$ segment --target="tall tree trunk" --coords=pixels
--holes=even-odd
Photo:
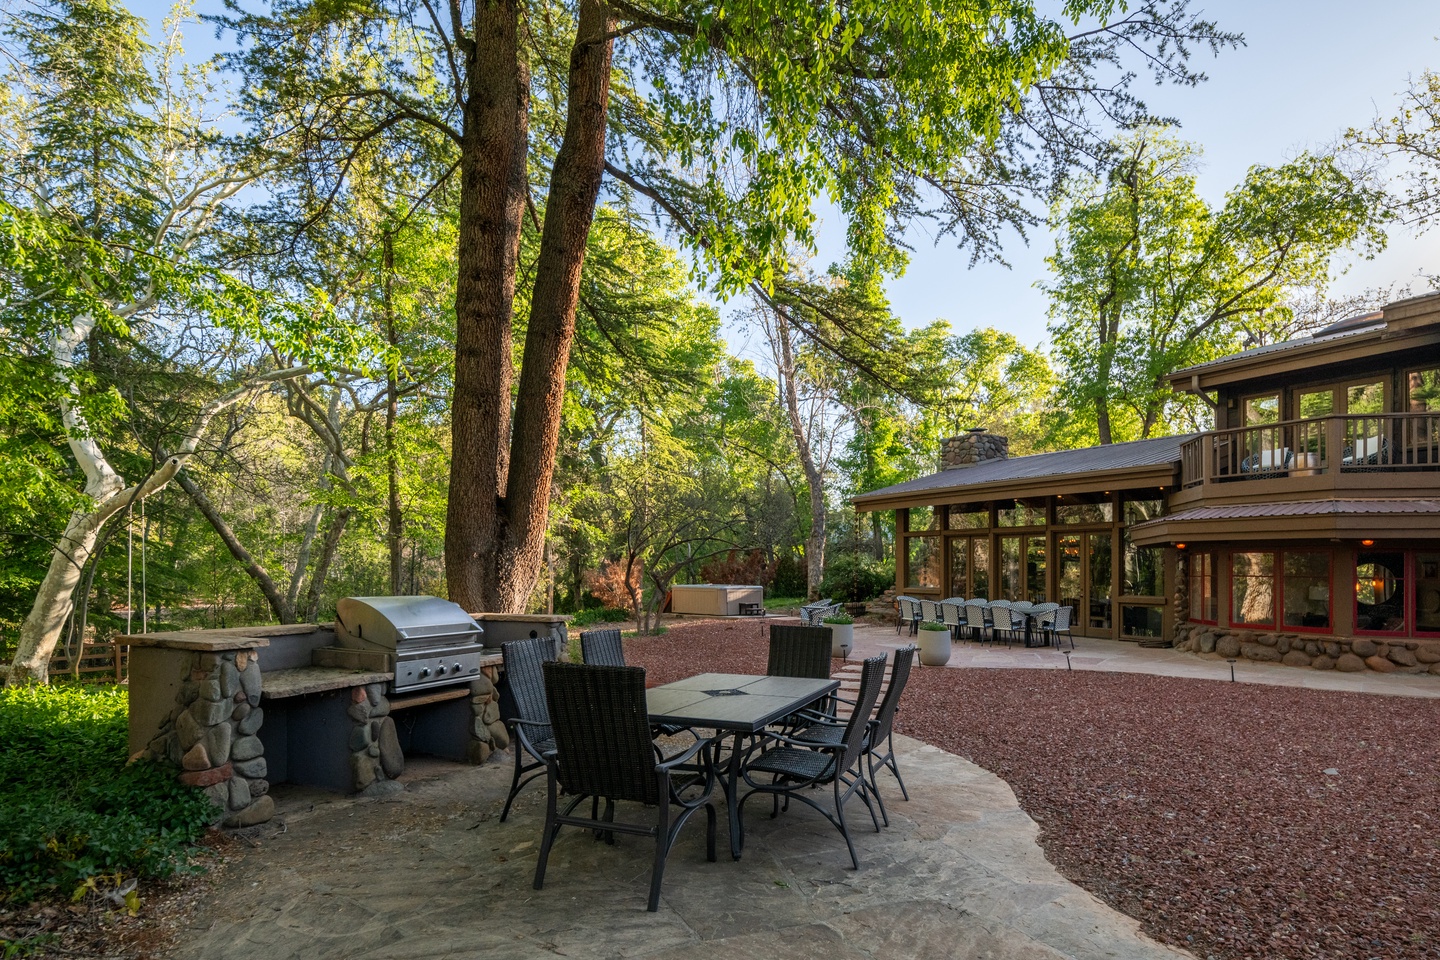
[[[795,374],[796,370],[790,327],[787,318],[777,313],[775,317],[775,338],[777,350],[777,368],[782,380],[781,389],[797,452],[805,474],[809,490],[810,530],[806,540],[806,559],[807,599],[818,599],[824,569],[827,521],[823,472],[818,465],[800,413],[798,391]]]
[[[614,18],[601,0],[580,0],[576,39],[571,52],[566,127],[551,175],[515,410],[506,494],[503,550],[496,565],[494,587],[495,608],[508,612],[522,609],[535,585],[543,559],[543,549],[582,267],[604,169],[607,110],[613,48]]]
[[[343,533],[353,512],[349,506],[339,509],[333,517],[306,592],[306,601],[303,613],[305,622],[314,622],[318,614],[324,584],[328,575],[328,569],[333,560]]]
[[[461,185],[457,257],[455,381],[452,400],[452,456],[445,536],[445,564],[450,599],[471,611],[500,611],[496,573],[505,523],[501,499],[507,483],[511,413],[511,329],[521,225],[528,194],[527,165],[530,74],[519,43],[519,0],[483,0],[476,4],[474,40],[466,48],[467,96],[462,108]]]
[[[86,490],[94,506],[74,511],[59,541],[30,611],[22,625],[6,685],[48,682],[48,663],[74,605],[74,593],[103,525],[115,514],[163,489],[193,454],[202,433],[216,414],[254,391],[259,386],[307,373],[307,368],[294,368],[267,374],[202,406],[176,453],[165,460],[154,473],[137,485],[125,487],[69,398],[78,396],[78,391],[68,383],[69,395],[61,400],[62,419],[70,433],[70,447],[87,478]],[[60,370],[72,369],[74,351],[84,340],[94,322],[82,317],[57,341],[52,353]]]
[[[390,595],[401,595],[403,582],[403,557],[402,550],[403,520],[399,489],[399,467],[395,433],[398,414],[398,384],[396,371],[393,367],[387,370],[385,424],[385,449],[387,465],[387,484],[388,504],[386,537],[389,554],[390,582]],[[392,293],[394,267],[393,234],[387,229],[383,239],[382,293],[388,343],[393,350],[397,345],[397,340]]]
[[[230,552],[260,589],[277,620],[283,624],[297,623],[292,603],[287,596],[282,595],[270,574],[240,542],[237,536],[215,506],[188,475],[183,474],[177,475],[177,481],[220,538]]]

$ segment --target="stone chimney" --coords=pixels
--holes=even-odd
[[[970,467],[983,462],[1006,459],[1008,455],[1008,437],[988,433],[985,428],[975,427],[961,435],[943,439],[941,443],[940,466],[942,470]]]

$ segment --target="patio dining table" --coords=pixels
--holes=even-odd
[[[729,821],[732,857],[737,860],[741,857],[741,830],[737,795],[743,739],[761,732],[769,725],[837,691],[840,683],[832,679],[815,679],[712,673],[706,673],[646,690],[647,708],[651,724],[712,729],[722,736],[733,735],[730,754],[722,770],[717,771],[725,795]]]

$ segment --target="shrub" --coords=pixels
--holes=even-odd
[[[831,615],[823,618],[822,622],[826,624],[845,625],[854,623],[853,618],[845,614],[841,613]]]
[[[777,597],[804,597],[806,593],[806,571],[803,556],[791,551],[785,551],[777,559],[770,587],[771,595]]]
[[[598,623],[614,623],[628,621],[631,617],[631,611],[616,607],[596,607],[583,610],[573,616],[569,624],[574,627],[583,627]]]
[[[747,553],[731,550],[724,557],[705,564],[701,569],[701,577],[706,583],[722,584],[759,585],[763,587],[769,584],[775,573],[760,550],[752,550]]]
[[[893,562],[879,561],[862,555],[850,553],[833,556],[827,564],[820,586],[820,594],[841,602],[865,602],[879,596],[886,590],[894,586],[895,574]]]
[[[932,631],[947,631],[951,628],[945,624],[927,621],[919,625],[919,630]]]
[[[213,817],[213,807],[204,792],[178,784],[173,771],[148,762],[126,763],[128,698],[124,688],[60,685],[0,689],[0,808],[0,898],[22,902],[50,892],[72,892],[88,878],[106,874],[139,877],[166,876],[184,867],[189,846],[200,837]]]
[[[642,588],[642,565],[637,562],[630,568],[628,581],[625,563],[617,561],[603,563],[598,571],[586,571],[583,577],[586,589],[607,608],[630,608],[634,597],[639,596]]]

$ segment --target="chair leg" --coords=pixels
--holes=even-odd
[[[499,822],[505,822],[512,805],[521,787],[524,749],[521,745],[516,734],[512,730],[511,737],[511,743],[515,756],[515,767],[510,791],[508,795]]]
[[[876,777],[877,771],[873,752],[869,752],[866,757],[871,787],[879,807],[884,826],[889,826],[888,814],[879,791]]]
[[[840,789],[841,784],[837,775],[833,784],[833,790],[836,813],[840,831],[845,840],[852,862],[852,867],[857,870],[859,869],[858,859],[850,833],[844,815],[844,807]]]
[[[670,829],[669,818],[670,806],[667,798],[662,796],[658,809],[656,833],[656,843],[649,896],[647,907],[647,912],[657,912],[663,875],[671,844],[673,840]]]
[[[549,854],[560,826],[557,822],[558,789],[555,777],[547,777],[548,784],[546,817],[541,849],[539,853],[533,887],[537,890],[542,889]]]

